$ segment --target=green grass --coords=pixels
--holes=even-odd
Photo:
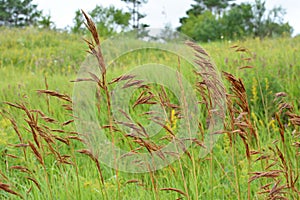
[[[249,103],[251,122],[258,135],[258,144],[249,141],[250,150],[261,152],[251,156],[250,165],[246,157],[245,146],[242,139],[237,135],[223,134],[211,153],[202,159],[197,157],[200,147],[195,145],[189,151],[191,158],[185,153],[180,160],[165,168],[152,173],[134,174],[119,172],[116,177],[116,171],[100,163],[104,181],[103,187],[96,165],[87,155],[81,154],[77,151],[86,148],[80,141],[70,139],[69,146],[56,139],[52,147],[62,155],[68,155],[67,159],[72,165],[60,164],[45,143],[45,149],[40,149],[45,165],[41,165],[28,146],[25,151],[26,158],[22,148],[15,148],[11,144],[20,144],[9,118],[15,119],[25,143],[29,141],[34,143],[32,134],[26,121],[26,114],[20,110],[7,105],[2,102],[24,103],[29,110],[37,109],[57,120],[57,123],[48,123],[39,118],[39,123],[54,129],[65,130],[64,134],[56,131],[55,135],[65,139],[70,135],[69,131],[76,131],[74,123],[63,127],[62,123],[72,119],[72,112],[64,109],[62,105],[68,104],[56,98],[36,93],[40,89],[46,89],[45,76],[47,80],[48,89],[72,96],[73,85],[70,81],[75,80],[77,71],[87,55],[87,48],[79,35],[31,29],[0,29],[0,111],[4,115],[0,115],[0,182],[9,184],[12,190],[18,193],[26,199],[175,199],[179,198],[188,199],[248,199],[248,189],[251,199],[266,199],[268,194],[259,194],[262,186],[271,183],[270,190],[279,179],[278,187],[294,180],[299,176],[299,147],[294,146],[299,140],[299,127],[293,125],[283,113],[280,118],[285,127],[284,133],[285,141],[281,140],[280,134],[281,130],[274,113],[278,112],[278,101],[274,101],[276,92],[284,92],[289,95],[283,99],[294,105],[294,113],[299,115],[300,105],[300,37],[259,40],[260,39],[249,39],[244,41],[224,42],[201,44],[211,56],[219,70],[229,72],[244,81]],[[116,77],[129,69],[132,63],[144,64],[149,60],[172,66],[176,69],[178,62],[176,56],[164,57],[164,54],[154,54],[150,56],[145,52],[139,52],[132,57],[124,55],[115,64],[117,68],[110,71],[108,78]],[[278,177],[257,179],[248,184],[252,172],[267,172],[271,170],[282,170]],[[182,60],[181,67],[184,75],[193,81],[192,72],[187,63]],[[288,199],[299,199],[299,193],[290,189],[285,189],[286,194],[281,195]],[[0,199],[18,199],[19,197],[0,190]],[[25,166],[29,169],[30,173],[10,168],[13,166]],[[248,50],[236,52],[236,45]],[[187,194],[183,195],[169,188],[175,188]],[[298,180],[293,187],[299,190],[300,184]],[[124,140],[120,140],[119,144],[128,147]],[[255,162],[259,156],[269,157]],[[37,180],[39,187],[27,177]],[[244,66],[250,66],[254,68],[239,69]],[[285,175],[289,177],[293,176],[293,180],[286,179]],[[285,160],[280,159],[281,151]],[[274,166],[266,169],[274,161]],[[231,86],[223,79],[226,86]],[[160,190],[167,187],[170,190]],[[14,154],[17,158],[9,156]]]

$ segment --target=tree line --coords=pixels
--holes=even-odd
[[[181,25],[176,29],[180,32],[192,38],[197,41],[202,41],[206,42],[225,39],[230,40],[238,39],[248,37],[273,37],[285,35],[291,36],[293,30],[289,23],[285,23],[283,19],[285,12],[282,7],[275,7],[268,11],[264,0],[257,0],[253,3],[242,3],[238,4],[233,0],[194,0],[194,2],[189,10],[186,11],[186,16],[179,19]],[[126,10],[118,9],[113,6],[105,7],[97,5],[94,9],[88,12],[95,22],[100,33],[104,37],[112,35],[118,32],[128,31],[134,29],[142,29],[149,26],[140,22],[146,15],[139,11],[141,7],[147,4],[147,0],[121,0],[128,5]],[[16,27],[33,26],[50,29],[55,29],[55,25],[50,15],[44,15],[41,11],[37,9],[37,5],[32,3],[32,0],[0,0],[0,26]],[[74,24],[69,31],[75,33],[84,33],[85,31],[83,20],[80,10],[77,10],[74,14]],[[165,28],[170,29],[170,27]]]
[[[210,41],[222,39],[228,39],[226,40],[237,39],[247,37],[258,37],[262,38],[267,37],[273,37],[285,35],[291,36],[293,28],[288,23],[284,23],[283,19],[285,12],[282,7],[275,7],[268,11],[265,4],[265,1],[257,0],[253,3],[245,3],[237,4],[232,0],[194,0],[195,2],[190,9],[186,12],[187,16],[180,19],[181,26],[177,29],[181,32],[191,37],[197,41]]]

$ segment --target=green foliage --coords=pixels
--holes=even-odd
[[[222,25],[222,35],[223,35],[225,39],[234,39],[251,36],[251,32],[253,28],[253,25],[251,21],[254,17],[252,11],[251,5],[249,4],[242,3],[242,4],[235,6],[232,7],[229,11],[225,13],[220,21]]]
[[[121,0],[128,4],[132,4],[132,7],[129,7],[129,12],[131,13],[132,23],[132,28],[135,29],[139,29],[143,28],[148,27],[148,25],[139,23],[141,22],[139,21],[147,16],[146,15],[140,12],[139,13],[139,8],[144,4],[148,2],[148,0]]]
[[[51,16],[49,15],[44,15],[46,16],[41,16],[41,18],[38,22],[39,27],[45,29],[55,29],[55,25],[53,21],[51,20]]]
[[[234,0],[194,0],[195,2],[195,4],[193,4],[191,9],[187,11],[188,16],[190,14],[199,15],[208,10],[216,15],[220,15],[224,10],[225,9],[229,6],[229,2]]]
[[[1,27],[0,30],[0,68],[5,68],[7,67],[33,74],[41,74],[48,75],[69,73],[67,71],[72,71],[84,58],[85,54],[83,53],[85,49],[84,44],[80,44],[81,40],[77,35],[57,32],[52,30],[46,30],[26,27],[22,29]]]
[[[284,10],[280,7],[276,7],[268,12],[264,2],[260,0],[256,0],[254,4],[247,3],[235,4],[229,5],[229,1],[207,1],[197,0],[190,10],[187,11],[188,17],[180,18],[181,26],[177,29],[198,41],[207,41],[223,39],[224,38],[229,40],[250,37],[258,37],[262,38],[267,37],[273,37],[285,35],[291,35],[292,29],[288,23],[283,23]],[[207,14],[207,10],[209,10],[211,14]]]
[[[102,37],[106,37],[114,34],[117,32],[124,31],[128,29],[129,27],[129,23],[131,15],[127,12],[125,12],[112,6],[105,8],[101,6],[98,5],[91,11],[87,13],[91,16],[95,23],[99,32]],[[80,10],[75,11],[74,25],[72,28],[72,32],[75,33],[82,33],[86,31],[85,26],[84,28],[83,18]]]
[[[74,24],[72,28],[71,29],[72,32],[75,33],[81,33],[85,31],[83,24],[83,18],[80,10],[78,10],[75,12],[75,16],[73,20]]]
[[[261,0],[256,0],[256,4],[254,14],[256,16],[260,16],[254,22],[255,32],[254,30],[254,35],[261,38],[266,37],[280,36],[284,34],[289,35],[291,35],[292,31],[292,27],[287,23],[283,23],[283,17],[285,13],[284,9],[281,7],[275,7],[272,9],[267,13],[266,12],[265,3],[260,1]]]
[[[198,2],[198,3],[202,1],[206,8],[207,9],[214,13],[218,15],[220,15],[222,11],[228,7],[230,1],[234,1],[232,0],[199,0],[195,1]]]
[[[37,6],[36,4],[32,4],[32,0],[0,0],[0,25],[3,26],[10,26],[19,27],[33,25],[37,24],[38,20],[41,16],[42,12],[38,10],[37,11]]]
[[[190,15],[189,19],[181,26],[180,31],[185,34],[197,41],[202,41],[207,42],[219,39],[221,37],[221,33],[220,31],[222,27],[221,25],[216,18],[217,17],[210,12],[211,11],[207,11],[200,15]]]

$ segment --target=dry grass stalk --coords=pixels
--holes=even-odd
[[[174,188],[162,188],[159,190],[164,191],[173,191],[185,196],[186,196],[188,195],[184,192],[178,189]]]
[[[273,200],[282,199],[286,200],[289,199],[283,196],[284,195],[288,192],[285,191],[283,191],[287,189],[287,186],[285,185],[279,186],[280,180],[276,182],[275,183],[270,183],[260,188],[262,189],[262,191],[257,193],[260,194],[267,194],[267,199],[275,199]],[[273,184],[275,185],[271,188],[269,187]]]
[[[104,74],[106,73],[106,67],[102,53],[101,48],[100,40],[99,37],[98,32],[94,23],[82,9],[82,12],[86,20],[86,22],[84,22],[86,26],[92,35],[96,46],[93,43],[86,40],[85,40],[87,43],[89,47],[90,51],[90,53],[96,57],[98,62],[101,73]],[[104,81],[104,80],[105,79],[101,80]]]
[[[19,130],[16,122],[13,118],[9,118],[10,121],[13,126],[13,128],[18,137],[20,142],[23,143],[24,143],[24,141]],[[25,156],[25,151],[24,154]]]
[[[109,124],[109,129],[110,133],[112,136],[112,141],[113,145],[115,143],[114,138],[114,130],[112,129],[113,125],[113,120],[111,112],[111,95],[109,90],[108,85],[106,74],[106,66],[104,58],[102,53],[100,40],[99,37],[98,32],[94,23],[82,9],[82,14],[83,14],[86,21],[87,22],[84,22],[89,31],[92,35],[93,41],[84,40],[87,44],[89,48],[89,53],[96,57],[98,64],[99,69],[101,73],[101,78],[96,75],[92,73],[89,73],[92,79],[93,80],[97,82],[99,87],[105,92],[106,100],[107,105],[106,105]],[[99,161],[98,160],[92,153],[87,151],[81,152],[88,155],[93,159],[95,163],[96,163],[99,174],[100,172],[101,181],[104,185],[104,180],[102,174]],[[116,176],[117,181],[118,179],[118,172],[117,165],[115,162]],[[118,181],[118,193],[120,193],[120,185]],[[115,161],[116,163],[116,155],[114,155]]]
[[[27,167],[23,166],[11,166],[10,169],[18,170],[25,173],[31,174],[32,173]]]
[[[44,166],[44,162],[43,158],[39,152],[34,145],[34,144],[29,141],[28,143],[33,152],[37,159],[40,163],[40,164]]]
[[[196,58],[194,62],[200,67],[200,70],[196,71],[195,74],[201,76],[199,77],[203,80],[202,82],[198,82],[197,84],[199,91],[203,91],[200,94],[202,94],[204,98],[205,103],[207,106],[210,115],[211,110],[213,110],[218,109],[217,114],[222,118],[224,118],[224,113],[225,113],[223,101],[225,93],[225,89],[220,79],[216,69],[210,58],[209,54],[202,48],[198,45],[192,42],[187,41],[189,42],[186,42],[187,45],[194,49]],[[205,85],[205,87],[208,93],[207,95],[204,95],[203,90],[204,91],[203,85]]]
[[[280,167],[283,169],[284,173],[284,177],[286,181],[286,187],[291,190],[295,192],[295,194],[300,194],[299,189],[297,189],[296,183],[299,177],[299,172],[295,170],[290,157],[288,155],[287,157],[288,151],[286,150],[290,147],[286,147],[287,143],[285,140],[285,127],[281,121],[280,117],[287,117],[293,126],[294,130],[292,134],[294,139],[295,138],[300,137],[296,135],[297,131],[297,129],[300,125],[300,116],[294,113],[294,106],[287,102],[282,98],[287,97],[287,93],[282,92],[275,94],[275,100],[273,101],[279,101],[278,110],[275,114],[276,119],[279,125],[279,130],[283,147],[283,153],[277,145],[275,146],[276,148],[276,154],[279,159],[281,163]],[[297,148],[297,142],[293,144],[295,145],[293,146]],[[296,152],[296,156],[299,155],[299,151],[298,154]]]
[[[156,96],[151,92],[149,92],[143,91],[139,96],[136,101],[133,105],[132,107],[134,108],[138,105],[149,104],[154,105],[152,104],[156,104],[156,102],[154,101],[149,101],[151,100]]]
[[[16,158],[20,158],[18,156],[10,154],[6,154],[7,157]]]
[[[0,179],[3,180],[4,178],[4,180],[8,181],[8,177],[4,175],[4,174],[0,169],[0,175],[1,175],[3,179]]]
[[[31,177],[26,177],[26,178],[34,183],[41,192],[41,189],[40,185],[37,180]]]
[[[11,186],[7,184],[0,182],[0,190],[2,190],[14,195],[21,197],[20,198],[24,199],[20,194],[11,189]]]
[[[46,94],[51,96],[56,97],[65,101],[72,103],[72,102],[71,98],[67,95],[65,94],[61,94],[55,91],[49,90],[37,90],[38,93],[42,94]]]
[[[9,120],[13,127],[14,131],[17,135],[20,142],[22,145],[24,142],[24,140],[20,132],[17,124],[15,120],[16,119],[14,119],[11,117],[7,116],[2,112],[0,112],[1,115],[5,118]],[[25,148],[21,151],[23,151],[23,154],[26,161],[27,159],[26,152]]]
[[[230,125],[229,130],[231,130],[231,133],[238,133],[244,144],[246,150],[246,154],[248,161],[249,169],[251,164],[251,152],[250,150],[251,138],[255,139],[256,143],[258,143],[258,137],[255,129],[252,123],[250,115],[251,115],[246,92],[245,87],[242,80],[235,77],[232,74],[225,72],[222,73],[229,82],[231,86],[230,88],[233,94],[227,94],[227,107],[229,112],[230,120]]]
[[[227,80],[228,80],[231,85],[231,91],[233,92],[233,96],[231,95],[227,95],[228,99],[230,98],[227,103],[232,105],[228,105],[229,108],[231,108],[230,113],[231,119],[233,122],[235,126],[237,126],[241,133],[245,133],[249,138],[253,137],[256,141],[257,142],[258,141],[258,137],[254,127],[251,121],[249,104],[247,98],[246,90],[243,81],[240,79],[238,79],[231,74],[226,72],[223,72],[223,74]],[[235,102],[236,103],[240,109],[237,109],[233,106]],[[247,134],[249,131],[249,135]]]
[[[289,117],[289,121],[295,126],[300,126],[300,116],[296,114],[289,112],[288,112],[285,114]]]
[[[215,125],[221,121],[223,122],[225,118],[225,108],[224,101],[226,92],[222,82],[214,64],[211,60],[209,54],[202,48],[198,45],[189,41],[185,43],[194,50],[195,54],[195,58],[194,63],[200,68],[195,71],[196,76],[198,81],[196,84],[197,90],[200,94],[205,105],[207,110],[207,117],[206,124],[209,128],[213,127],[215,129]],[[213,152],[211,152],[210,167],[210,182],[212,188],[213,186],[213,161],[212,163],[213,157]],[[222,132],[223,130],[212,130],[215,132]],[[196,177],[195,169],[193,169],[194,177]],[[198,195],[198,189],[196,186],[196,195]],[[211,194],[213,197],[213,189],[211,189]],[[212,135],[209,137],[213,137],[214,133],[209,133]],[[201,124],[200,127],[206,127]],[[188,199],[190,199],[188,192]],[[195,166],[195,163],[192,165]],[[188,191],[186,188],[186,192]]]
[[[279,129],[282,142],[285,143],[285,135],[284,137],[285,130],[284,126],[281,121],[278,113],[276,113],[275,116],[277,121],[279,125]]]
[[[96,166],[100,176],[103,187],[104,185],[104,180],[101,168],[100,163],[98,159],[91,151],[87,149],[82,149],[84,150],[80,150],[76,151],[80,153],[83,154],[84,154],[90,157],[96,164]]]
[[[62,126],[66,126],[69,125],[69,124],[74,122],[74,119],[70,119],[72,120],[69,120],[65,122],[62,123]]]
[[[283,171],[281,170],[270,170],[272,171],[262,172],[252,172],[250,173],[255,175],[251,177],[248,181],[249,182],[251,182],[257,179],[262,177],[267,178],[275,178],[279,176],[280,176]]]
[[[120,81],[131,80],[137,76],[133,75],[129,75],[131,74],[127,75],[123,75],[116,78],[112,79],[113,80],[108,83],[111,84],[112,84],[120,82]]]

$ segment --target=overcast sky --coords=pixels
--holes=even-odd
[[[96,5],[100,5],[105,6],[113,5],[118,8],[122,8],[125,10],[127,9],[126,4],[120,0],[33,0],[33,3],[38,4],[39,9],[43,10],[44,14],[51,14],[52,19],[55,23],[57,28],[62,28],[73,25],[73,19],[75,15],[75,10],[82,9],[88,11],[92,10]],[[148,24],[153,28],[163,28],[167,23],[171,23],[172,27],[177,27],[180,25],[179,18],[185,16],[185,12],[191,7],[189,6],[195,2],[192,0],[148,0],[148,2],[141,10],[148,16],[141,22]],[[286,10],[285,21],[289,23],[294,29],[293,35],[300,34],[300,0],[266,0],[266,5],[267,9],[271,9],[275,6],[282,6]],[[254,2],[254,0],[236,0],[235,3],[246,2]]]

